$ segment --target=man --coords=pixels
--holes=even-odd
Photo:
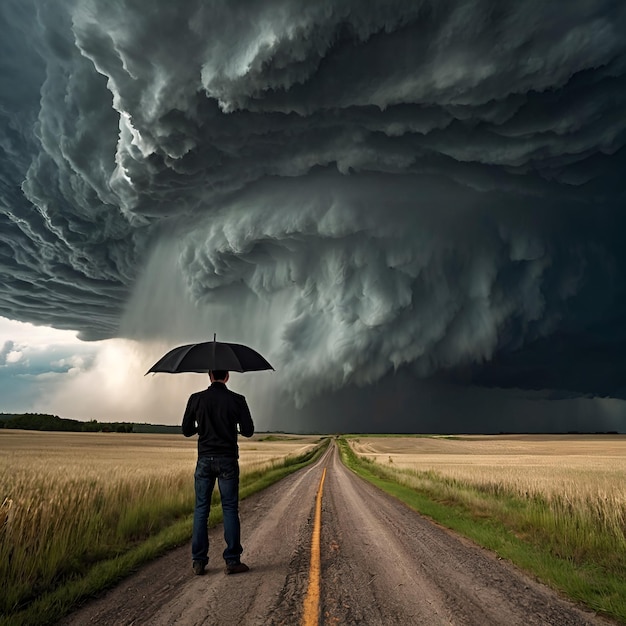
[[[204,574],[208,561],[208,520],[213,489],[217,478],[223,513],[224,537],[226,545],[223,555],[226,565],[225,574],[243,573],[250,569],[239,560],[243,550],[240,541],[240,522],[238,512],[238,502],[239,472],[237,439],[238,431],[245,437],[251,437],[254,432],[254,426],[245,397],[226,388],[226,384],[229,379],[229,372],[224,370],[209,371],[211,384],[206,390],[190,395],[181,426],[186,438],[198,433],[198,455],[195,473],[195,505],[192,538],[192,570],[199,575]]]

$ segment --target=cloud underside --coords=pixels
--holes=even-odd
[[[292,0],[238,8],[234,3],[154,1],[148,11],[131,2],[69,1],[48,4],[10,0],[2,4],[0,178],[0,316],[79,331],[85,340],[122,335],[159,339],[207,330],[241,336],[264,347],[299,403],[341,387],[371,385],[400,369],[414,377],[465,384],[553,390],[557,393],[624,396],[624,225],[626,148],[626,9],[609,0],[569,3],[556,9],[550,3],[470,2],[305,3]]]

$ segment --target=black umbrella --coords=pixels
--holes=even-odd
[[[176,373],[187,372],[207,373],[212,370],[224,370],[242,372],[274,369],[267,360],[255,350],[247,346],[235,343],[217,342],[214,335],[213,341],[185,345],[174,348],[166,354],[156,363],[150,369],[147,373],[154,372]]]

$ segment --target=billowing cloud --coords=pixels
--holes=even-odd
[[[66,415],[72,412],[72,405],[51,406],[51,400],[57,393],[57,386],[65,384],[69,378],[85,375],[93,369],[96,356],[101,347],[97,341],[88,343],[77,340],[75,332],[59,330],[0,318],[0,412],[29,412],[35,410],[60,413]],[[92,389],[91,398],[97,393]],[[88,414],[79,417],[89,418]]]
[[[566,397],[587,396],[624,397],[625,291],[626,258],[620,236],[624,228],[626,147],[626,8],[610,0],[552,3],[481,0],[364,3],[349,0],[315,3],[281,0],[250,5],[196,0],[180,5],[154,0],[148,10],[130,1],[68,0],[54,3],[8,0],[2,4],[0,140],[0,316],[80,331],[81,338],[125,337],[154,342],[189,341],[213,336],[250,342],[262,349],[278,371],[269,386],[297,408],[382,389],[391,379],[397,396],[405,386],[504,387]]]
[[[6,364],[16,363],[22,359],[23,357],[23,353],[19,351],[15,350],[12,351],[7,353],[5,359]]]

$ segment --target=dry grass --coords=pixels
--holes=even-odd
[[[269,463],[293,456],[299,456],[307,452],[319,442],[319,436],[272,435],[268,437],[262,433],[249,439],[239,439],[240,459],[240,464],[243,473],[250,471],[254,468],[262,469]]]
[[[394,468],[436,472],[441,476],[483,487],[491,485],[496,491],[503,489],[523,496],[566,497],[574,503],[590,499],[616,506],[626,506],[626,435],[565,435],[500,435],[496,436],[467,436],[460,438],[431,437],[427,438],[394,437],[368,438],[351,442],[357,454]]]
[[[500,520],[519,537],[536,545],[547,546],[554,555],[582,564],[598,563],[608,571],[622,571],[626,565],[626,436],[615,435],[565,436],[513,435],[509,436],[469,436],[450,438],[375,437],[351,440],[352,449],[361,457],[372,461],[395,480],[439,500],[460,503],[475,515]]]
[[[196,439],[173,435],[98,433],[58,433],[27,431],[0,430],[0,579],[4,581],[4,592],[0,607],[0,613],[8,613],[67,578],[81,573],[91,564],[124,551],[130,545],[154,533],[193,511],[193,474],[196,457]],[[271,441],[261,441],[264,436],[257,436],[240,444],[241,483],[249,476],[271,468],[289,456],[297,456],[314,447],[319,438],[275,438]]]

